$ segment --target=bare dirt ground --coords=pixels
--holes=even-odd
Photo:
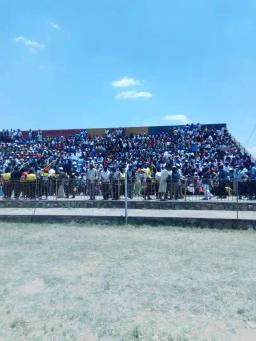
[[[193,340],[256,340],[256,233],[252,231],[223,231],[190,229],[139,227],[115,227],[105,226],[8,224],[0,223],[0,340],[80,340],[101,341],[142,340],[150,341]]]

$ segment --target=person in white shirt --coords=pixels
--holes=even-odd
[[[113,200],[119,200],[120,198],[120,171],[118,167],[117,168],[113,170]]]
[[[161,172],[159,188],[159,199],[162,200],[166,200],[164,199],[167,188],[167,179],[169,175],[169,173],[166,167],[164,167]]]
[[[104,166],[104,167],[100,174],[101,183],[102,187],[101,188],[102,190],[103,200],[107,200],[109,199],[110,191],[110,176],[111,174],[107,166]]]
[[[159,169],[158,168],[155,174],[155,185],[156,199],[159,199],[159,191],[158,193],[159,186],[161,175],[161,170]]]

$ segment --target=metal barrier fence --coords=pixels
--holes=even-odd
[[[33,181],[2,181],[0,184],[0,196],[4,199],[22,199],[27,200],[34,199],[53,199],[57,200],[68,199],[93,200],[122,200],[126,199],[125,192],[128,199],[149,200],[153,199],[158,200],[182,200],[186,201],[215,199],[213,200],[227,200],[231,201],[242,200],[256,200],[256,179],[252,179],[248,178],[242,179],[223,180],[194,177],[184,177],[175,181],[168,179],[165,181],[153,178],[142,178],[136,177],[131,179],[127,178],[127,188],[125,185],[125,179],[107,181],[103,182],[98,180],[94,181],[86,181],[82,179],[66,179],[50,178],[46,180],[40,179]]]

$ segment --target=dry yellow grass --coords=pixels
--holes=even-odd
[[[252,231],[212,231],[208,230],[142,227],[138,228],[131,226],[125,227],[66,225],[20,225],[0,223],[0,340],[102,340],[106,341],[125,340],[167,340],[256,340],[256,234]]]

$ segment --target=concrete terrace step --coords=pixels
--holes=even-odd
[[[114,208],[110,210],[102,208],[98,209],[99,208],[34,208],[0,208],[0,216],[8,215],[12,215],[17,216],[21,215],[63,216],[93,216],[114,217],[124,216],[124,209],[118,209]],[[234,211],[206,210],[160,210],[154,209],[150,210],[138,209],[129,209],[128,214],[129,217],[157,217],[162,218],[177,217],[181,218],[222,219],[237,219],[237,213]],[[238,213],[239,219],[252,220],[256,220],[256,212],[252,211],[242,211]]]
[[[181,226],[190,226],[216,228],[233,228],[246,229],[251,228],[256,229],[256,212],[250,211],[247,212],[243,211],[238,213],[238,220],[237,213],[233,211],[205,210],[201,211],[197,210],[153,210],[131,209],[128,212],[128,222],[138,224],[159,224]],[[100,223],[102,222],[114,224],[120,224],[124,223],[124,209],[106,209],[88,208],[84,209],[78,208],[38,208],[34,209],[30,208],[0,208],[0,221],[27,222],[35,222],[48,223],[57,222],[66,223],[70,222],[87,223]]]

